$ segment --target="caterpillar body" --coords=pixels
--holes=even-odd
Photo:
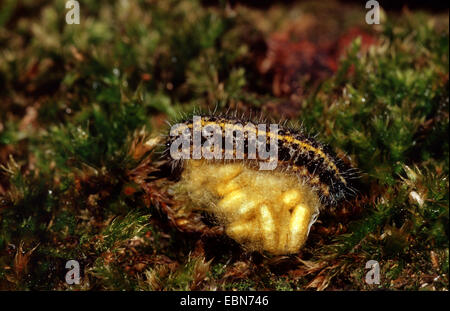
[[[292,128],[279,124],[276,132],[262,131],[260,127],[248,126],[256,123],[236,116],[222,115],[199,115],[196,119],[188,118],[178,123],[178,135],[167,136],[165,155],[174,166],[182,169],[181,179],[177,186],[177,195],[195,209],[203,209],[215,215],[224,225],[228,235],[249,249],[265,251],[275,254],[296,253],[305,242],[311,226],[316,220],[321,209],[337,204],[342,200],[353,195],[355,191],[351,184],[356,172],[336,156],[329,147],[321,143],[301,130]],[[198,139],[202,146],[206,144],[217,157],[207,159],[195,157],[195,144],[190,139],[187,151],[184,149],[184,158],[174,158],[170,150],[182,133],[194,138],[196,125],[212,129],[210,134],[216,134],[221,138],[217,145],[208,144],[209,135],[203,135]],[[269,144],[275,141],[276,147],[276,167],[272,170],[259,170],[258,163],[267,162],[267,158],[251,152],[251,145],[257,135],[265,149],[270,148]],[[226,147],[227,132],[231,130],[243,130],[242,157],[225,157],[228,151]],[[235,156],[239,153],[236,141],[231,152]],[[238,136],[236,132],[232,132],[234,141]],[[268,123],[264,122],[265,128],[269,127]]]

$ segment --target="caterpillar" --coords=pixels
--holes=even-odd
[[[312,224],[316,221],[320,211],[354,195],[355,191],[351,181],[357,176],[357,171],[338,158],[327,145],[322,144],[302,130],[276,123],[276,132],[266,130],[275,124],[264,121],[256,127],[254,121],[228,114],[200,114],[193,117],[183,119],[171,128],[171,132],[167,137],[164,155],[171,163],[174,169],[182,171],[181,178],[176,187],[179,198],[189,204],[194,209],[204,210],[215,215],[225,227],[225,232],[236,241],[249,249],[264,251],[275,254],[288,254],[297,252],[305,242]],[[261,170],[261,164],[267,164],[271,161],[275,162],[271,169]],[[268,157],[267,150],[273,148],[275,158]],[[174,156],[174,151],[179,151],[178,156]]]

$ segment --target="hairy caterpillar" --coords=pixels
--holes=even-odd
[[[235,116],[219,115],[200,115],[196,119],[188,118],[178,123],[178,129],[189,137],[195,137],[196,122],[203,128],[213,128],[210,134],[219,135],[218,145],[209,146],[212,152],[223,157],[206,159],[194,157],[195,149],[193,140],[189,141],[188,150],[184,150],[185,159],[174,159],[170,149],[182,135],[172,135],[167,138],[165,154],[175,167],[182,169],[181,179],[176,187],[179,197],[187,202],[195,209],[202,209],[213,214],[224,224],[227,235],[252,250],[263,250],[275,254],[283,254],[296,253],[305,242],[311,226],[316,220],[320,210],[328,206],[337,204],[341,200],[352,195],[355,191],[350,184],[356,173],[333,154],[330,148],[318,142],[303,131],[278,125],[278,132],[261,132],[260,128],[245,126],[254,123]],[[270,139],[276,139],[276,167],[272,170],[258,170],[258,162],[268,162],[268,158],[261,158],[259,153],[253,155],[250,151],[256,135],[262,135],[262,143],[264,148],[269,146]],[[232,133],[234,141],[232,155],[238,155],[237,133],[245,128],[240,138],[244,138],[242,157],[229,159],[224,155],[231,150],[225,148],[228,129],[239,129]],[[202,135],[199,141],[202,145],[208,142],[208,135]]]

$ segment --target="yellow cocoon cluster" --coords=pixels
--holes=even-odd
[[[260,171],[241,162],[224,163],[201,160],[187,160],[185,166],[181,180],[178,185],[178,191],[188,197],[193,207],[203,209],[214,214],[225,227],[227,235],[250,250],[266,251],[275,254],[289,254],[298,252],[301,247],[305,242],[311,226],[315,221],[319,213],[320,202],[318,197],[311,187],[300,181],[297,176],[275,171]]]

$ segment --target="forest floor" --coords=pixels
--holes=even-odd
[[[3,1],[0,6],[0,290],[366,290],[383,289],[406,290],[448,290],[449,256],[449,14],[404,9],[396,12],[382,12],[379,26],[365,23],[366,9],[362,6],[315,2],[275,4],[264,9],[238,4],[207,5],[198,1],[81,1],[81,24],[66,24],[65,1]],[[354,164],[362,172],[358,197],[321,214],[311,230],[306,246],[296,255],[278,256],[245,251],[226,236],[210,234],[195,220],[182,228],[174,224],[172,212],[180,203],[170,196],[170,172],[157,171],[161,163],[149,142],[167,129],[165,122],[199,107],[262,113],[277,120],[285,118],[298,122]],[[81,284],[69,286],[65,281],[66,261],[78,260],[81,270]],[[381,273],[381,284],[366,284],[367,261],[378,260]]]

